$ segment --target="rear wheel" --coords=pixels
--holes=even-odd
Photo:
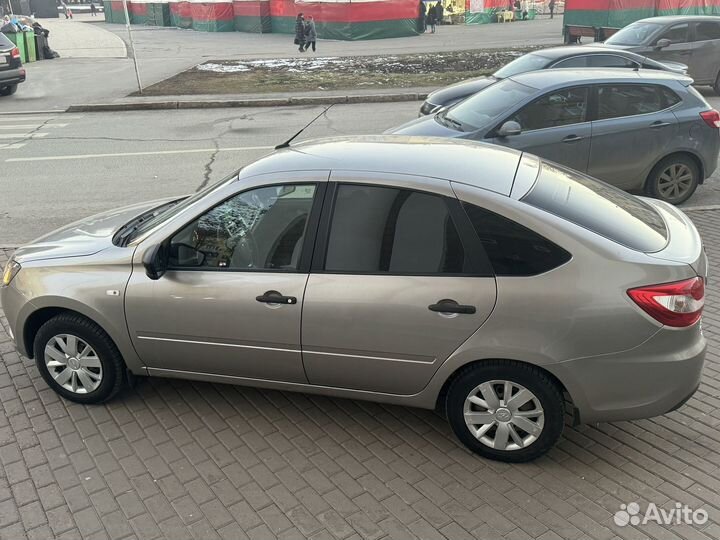
[[[125,381],[125,364],[118,350],[110,338],[98,325],[79,315],[67,313],[52,318],[41,327],[34,340],[34,348],[36,364],[41,374],[49,386],[63,397],[69,400],[86,404],[103,402],[114,396],[122,387]]]
[[[562,432],[564,421],[564,400],[559,388],[549,376],[537,367],[517,362],[490,361],[470,366],[460,373],[449,388],[446,403],[446,412],[454,433],[470,450],[484,457],[505,462],[523,462],[532,460],[547,452],[558,440]]]
[[[646,191],[653,197],[675,205],[683,203],[692,196],[700,182],[699,168],[693,159],[687,156],[678,154],[664,159],[653,168],[647,180]]]
[[[720,71],[713,86],[713,88],[714,90],[717,95],[720,95]]]
[[[14,94],[16,91],[18,86],[16,83],[15,85],[7,86],[1,89],[0,91],[0,95],[4,96],[8,96]]]

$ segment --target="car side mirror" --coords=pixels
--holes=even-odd
[[[659,50],[667,47],[671,45],[672,43],[670,39],[664,38],[657,41],[655,46],[656,50]]]
[[[518,135],[522,133],[522,128],[518,122],[512,121],[507,121],[499,128],[497,133],[499,137],[505,137]]]
[[[168,264],[168,247],[166,243],[162,243],[150,248],[143,254],[143,265],[148,277],[153,280],[157,280],[161,278],[167,270]]]
[[[192,246],[184,243],[173,243],[170,247],[169,259],[174,263],[172,264],[182,267],[200,267],[204,265],[206,258],[206,254]]]

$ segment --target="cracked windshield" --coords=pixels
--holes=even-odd
[[[712,277],[720,251],[720,0],[685,1],[517,0],[0,0],[0,539],[368,539],[524,540],[713,539],[720,537],[720,316],[720,287]]]

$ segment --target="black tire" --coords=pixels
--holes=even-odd
[[[683,154],[677,154],[666,157],[657,164],[649,174],[646,184],[646,191],[648,195],[671,204],[677,205],[686,201],[692,196],[700,182],[700,172],[697,164],[693,158]],[[669,196],[663,190],[668,188],[663,188],[663,175],[674,167],[685,167],[687,171],[691,174],[691,179],[687,187],[679,195],[673,196]]]
[[[15,85],[7,86],[1,89],[0,91],[0,95],[5,96],[13,95],[17,90],[18,85],[16,83]]]
[[[55,316],[42,325],[34,339],[34,354],[37,367],[40,373],[50,387],[61,396],[71,401],[86,404],[101,403],[108,400],[114,396],[123,388],[125,381],[126,366],[115,344],[105,332],[98,325],[81,315],[70,313],[66,313]],[[63,334],[76,336],[92,347],[96,353],[102,367],[102,377],[97,388],[90,392],[79,394],[65,388],[56,382],[45,362],[45,348],[54,337]]]
[[[520,463],[533,460],[544,454],[557,442],[563,431],[565,406],[563,396],[559,387],[545,372],[534,366],[518,362],[493,360],[472,365],[460,372],[452,382],[448,390],[446,401],[446,415],[455,434],[467,448],[483,457],[499,461]],[[491,381],[509,381],[514,384],[520,385],[531,392],[542,408],[544,423],[537,437],[524,447],[504,450],[490,447],[475,436],[465,422],[465,401],[480,384]],[[521,436],[530,434],[512,426],[515,433]],[[491,434],[493,429],[497,431],[496,427],[487,432]]]
[[[713,89],[716,94],[720,96],[720,71],[713,86]]]

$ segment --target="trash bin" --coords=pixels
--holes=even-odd
[[[533,8],[530,8],[528,11],[528,20],[534,20],[536,17],[537,13],[537,9]]]
[[[38,60],[37,53],[34,31],[24,31],[23,34],[26,51],[28,59],[27,62],[33,62]]]
[[[6,37],[16,45],[20,52],[20,57],[22,62],[28,62],[27,54],[24,37],[22,32],[18,33],[5,33]]]

